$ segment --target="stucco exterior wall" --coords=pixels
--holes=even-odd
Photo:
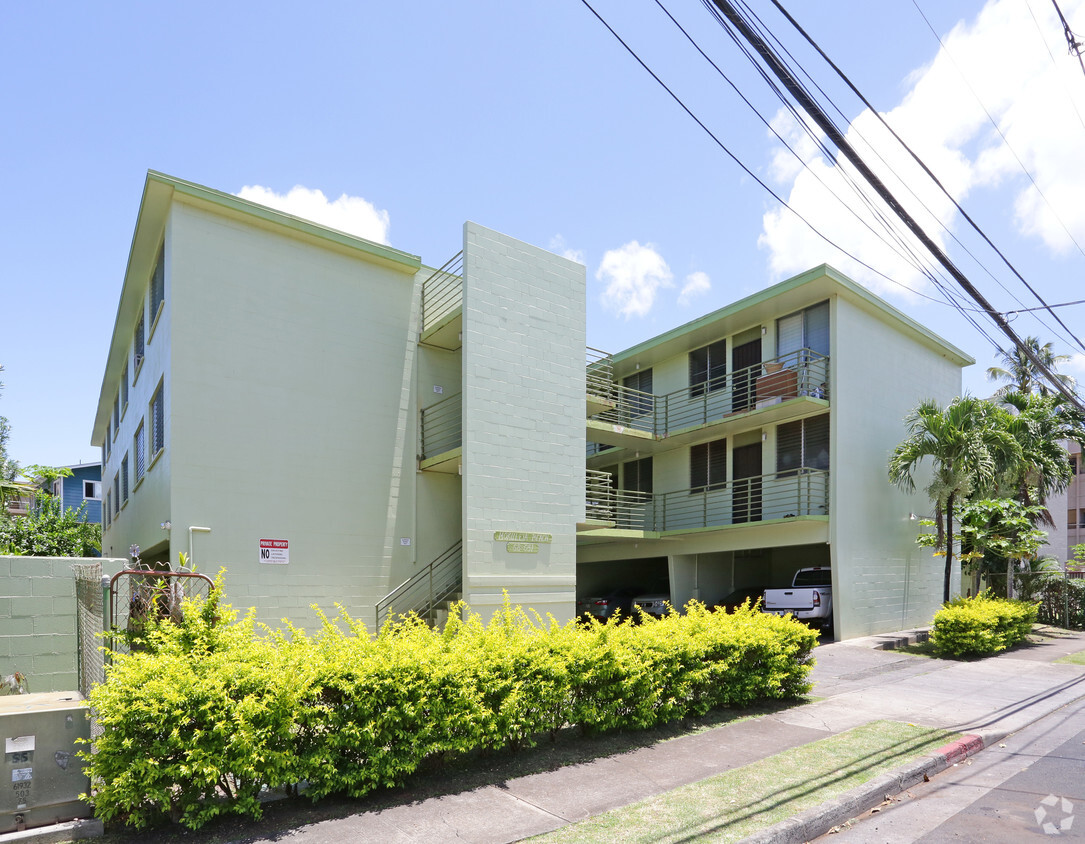
[[[926,473],[921,473],[916,494],[908,496],[887,482],[887,466],[893,450],[906,436],[903,417],[923,399],[932,398],[944,406],[961,393],[961,364],[894,327],[845,297],[835,296],[832,309],[832,401],[831,421],[832,555],[835,571],[834,597],[839,639],[930,623],[942,600],[944,561],[914,544],[919,527],[909,514],[923,517],[933,510],[925,493]],[[959,585],[959,568],[950,580],[954,590]]]
[[[413,501],[401,498],[404,467],[414,481],[415,420],[410,401],[417,327],[417,287],[413,273],[398,272],[347,250],[218,214],[196,204],[175,201],[170,220],[173,276],[184,281],[172,286],[173,336],[167,456],[172,455],[170,487],[171,559],[189,548],[188,526],[211,528],[192,535],[194,562],[209,575],[225,566],[228,601],[238,607],[258,606],[258,619],[275,626],[284,618],[310,627],[314,623],[313,602],[334,613],[333,602],[342,603],[354,616],[372,624],[373,604],[388,591],[393,563],[414,551],[399,538],[414,538]],[[258,552],[261,538],[289,541],[288,564],[261,563]]]
[[[567,621],[573,616],[576,578],[575,524],[584,517],[585,387],[585,267],[470,222],[464,226],[463,367],[463,487],[464,595],[470,606],[484,614],[501,603],[504,588],[512,601]],[[539,541],[533,553],[514,553],[515,544],[494,538],[499,531],[550,535],[550,541]]]
[[[165,297],[159,313],[150,313],[149,290],[154,267],[153,255],[143,266],[132,268],[143,280],[139,295],[142,299],[141,311],[144,315],[144,359],[136,365],[133,344],[139,315],[114,330],[126,334],[129,387],[129,402],[122,410],[120,425],[112,433],[111,452],[102,469],[103,555],[115,557],[127,556],[131,545],[136,544],[145,552],[152,553],[159,549],[166,554],[169,538],[159,525],[169,519],[170,475],[171,453],[167,448],[156,456],[153,451],[151,436],[151,402],[160,384],[164,403],[165,442],[169,443],[171,426],[170,353],[174,329],[173,288],[173,247],[170,220],[167,220],[162,240],[165,269]],[[107,517],[104,511],[108,490],[114,490],[114,482],[126,453],[129,457],[129,497]],[[135,437],[141,421],[145,425],[148,467],[142,479],[137,482],[135,467]]]

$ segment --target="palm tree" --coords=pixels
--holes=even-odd
[[[934,503],[938,548],[945,548],[944,600],[949,601],[953,556],[953,524],[955,507],[973,494],[993,490],[999,480],[1004,479],[1021,458],[1021,447],[1004,427],[1006,412],[990,402],[965,395],[956,399],[943,410],[933,399],[924,401],[909,413],[904,420],[909,435],[895,450],[889,462],[889,481],[910,494],[915,491],[915,474],[921,463],[929,458],[933,468],[933,477],[926,491]]]
[[[1038,391],[1042,395],[1049,395],[1052,391],[1046,382],[1046,377],[1029,358],[1021,347],[1014,347],[1013,352],[1000,351],[1000,356],[1003,366],[994,366],[987,369],[988,380],[1006,382],[996,393],[999,397],[1014,392],[1026,394]],[[1024,345],[1036,355],[1049,371],[1070,360],[1069,355],[1055,354],[1053,344],[1049,342],[1041,346],[1038,338],[1030,336],[1025,338]],[[1056,379],[1065,386],[1073,389],[1074,379],[1068,375],[1053,373]]]
[[[1085,415],[1062,396],[1012,392],[1003,395],[1002,402],[1012,409],[1006,424],[1009,432],[1019,444],[1023,459],[1004,480],[1013,497],[1026,507],[1035,504],[1042,507],[1040,521],[1053,526],[1054,521],[1045,506],[1049,496],[1066,490],[1074,478],[1068,453],[1061,443],[1066,440],[1085,441]]]

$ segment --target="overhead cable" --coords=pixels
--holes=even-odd
[[[738,12],[728,0],[713,0],[728,21],[751,45],[767,66],[822,130],[826,133],[841,152],[861,174],[909,229],[942,265],[950,275],[971,297],[1000,329],[1048,380],[1050,384],[1078,409],[1085,413],[1085,407],[1075,393],[1063,385],[1041,358],[1025,344],[1001,314],[994,308],[940,247],[922,228],[857,153],[817,103],[806,92],[771,48]]]
[[[778,0],[770,0],[773,4],[785,17],[799,33],[818,53],[837,74],[841,79],[863,103],[901,145],[908,153],[915,162],[927,175],[942,192],[953,204],[970,225],[1001,259],[1010,270],[1033,295],[1036,299],[1067,333],[1072,340],[1076,343],[1078,347],[1085,351],[1085,343],[1082,342],[1047,304],[1043,298],[1021,274],[1005,255],[993,242],[965,210],[956,199],[946,188],[938,178],[925,163],[897,133],[882,116],[879,111],[875,108],[844,72],[840,69],[809,34],[805,30],[790,14],[782,5]],[[904,210],[902,206],[896,205],[896,200],[894,199],[890,206],[900,215]],[[786,72],[790,78],[790,73],[777,58],[775,63]],[[807,97],[807,101],[821,112],[820,108],[812,99]],[[846,144],[848,143],[843,137],[842,133],[837,132],[841,140]],[[913,222],[909,223],[906,219],[905,223],[911,228],[912,225],[917,225]],[[827,117],[822,113],[822,120],[829,122]],[[888,190],[882,184],[882,188],[888,195]],[[858,158],[857,154],[852,151],[852,155]],[[746,27],[752,33],[753,29]],[[765,49],[770,49],[767,44]],[[952,276],[954,271],[950,270]],[[863,168],[867,167],[864,163]],[[878,190],[877,185],[874,189]],[[842,153],[845,150],[841,148]],[[941,253],[940,247],[938,252]],[[730,3],[726,4],[730,7]],[[853,165],[856,161],[852,161]]]

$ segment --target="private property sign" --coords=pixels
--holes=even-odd
[[[259,562],[265,564],[289,564],[289,541],[284,539],[259,539]]]

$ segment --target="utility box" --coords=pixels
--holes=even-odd
[[[89,749],[89,745],[76,744],[76,740],[90,738],[89,713],[79,692],[50,692],[0,697],[0,740],[4,746],[4,765],[0,777],[0,834],[93,816],[93,810],[78,796],[89,791],[89,780],[78,752]]]

